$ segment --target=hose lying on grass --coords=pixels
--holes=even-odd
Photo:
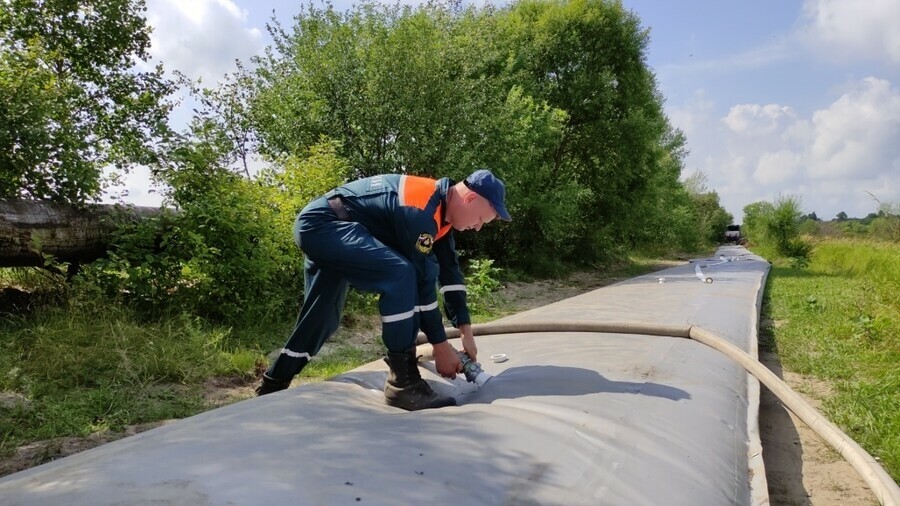
[[[669,325],[629,322],[564,322],[545,321],[526,323],[490,323],[472,326],[474,336],[542,332],[578,332],[631,334],[689,338],[708,346],[737,362],[762,383],[790,410],[843,457],[856,470],[869,486],[879,502],[886,506],[900,506],[900,488],[877,461],[853,440],[827,419],[760,362],[733,344],[709,331],[690,325]],[[459,338],[458,329],[449,328],[446,335],[451,338]],[[423,344],[427,342],[425,335],[420,333],[416,344]]]

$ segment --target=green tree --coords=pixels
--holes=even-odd
[[[695,205],[695,191],[706,191],[705,176],[698,172],[684,183],[679,182],[685,154],[684,145],[685,141],[682,132],[672,129],[668,135],[666,143],[658,148],[660,152],[659,169],[651,172],[643,198],[633,204],[633,212],[640,217],[629,221],[633,245],[653,253],[683,252],[696,250],[707,245],[708,239],[698,225],[698,211]]]
[[[242,62],[237,62],[238,70],[222,79],[216,88],[206,88],[201,86],[199,81],[192,81],[182,74],[178,73],[180,82],[200,104],[194,111],[194,127],[191,135],[207,135],[214,132],[221,149],[223,166],[230,167],[242,171],[246,178],[251,178],[249,163],[258,146],[256,135],[249,112],[252,89],[252,77],[244,68]],[[201,124],[205,124],[207,128],[196,128]]]
[[[62,0],[8,0],[0,3],[0,199],[21,197],[71,202],[81,202],[98,197],[101,190],[101,171],[107,167],[126,169],[133,164],[150,164],[158,158],[152,144],[168,133],[167,118],[171,105],[165,101],[175,87],[163,75],[161,66],[146,72],[136,67],[136,62],[149,60],[150,30],[144,18],[144,0],[89,0],[78,2]]]
[[[746,236],[748,240],[754,243],[761,244],[765,242],[767,238],[767,225],[771,218],[774,212],[774,207],[770,202],[764,201],[759,201],[747,205],[743,208],[744,215],[742,222],[742,234]]]
[[[478,166],[488,166],[508,182],[508,199],[516,220],[487,230],[476,238],[460,238],[461,247],[535,269],[546,269],[532,252],[542,250],[555,261],[592,263],[638,245],[657,242],[660,227],[671,231],[674,205],[688,205],[679,179],[684,157],[684,137],[666,120],[654,78],[644,59],[649,35],[638,19],[617,2],[602,0],[547,1],[523,0],[507,7],[476,9],[435,3],[415,8],[364,4],[342,14],[329,7],[304,6],[291,31],[273,26],[274,47],[257,61],[250,112],[262,152],[274,159],[302,155],[325,136],[336,143],[337,155],[351,164],[354,177],[393,172],[461,178]]]
[[[388,172],[407,172],[429,174],[445,171],[449,154],[459,152],[455,145],[463,138],[477,139],[471,132],[471,119],[465,117],[468,88],[461,83],[460,53],[452,51],[453,14],[437,6],[425,6],[417,9],[366,4],[341,14],[329,6],[322,8],[307,5],[296,18],[292,35],[276,24],[272,29],[276,47],[258,61],[257,87],[253,113],[262,143],[260,150],[273,157],[299,153],[316,144],[323,135],[339,142],[339,155],[349,161],[359,177]]]
[[[820,221],[819,221],[806,218],[802,219],[798,229],[800,234],[810,236],[816,236],[821,234],[822,226]]]
[[[640,26],[640,20],[618,2],[594,0],[553,1],[523,0],[513,5],[503,23],[505,36],[512,48],[507,64],[509,77],[520,83],[525,91],[568,114],[564,133],[554,153],[554,170],[572,173],[579,184],[591,191],[594,202],[583,211],[582,219],[591,224],[576,250],[591,259],[600,257],[616,243],[636,244],[667,220],[667,214],[646,215],[648,199],[665,199],[676,186],[681,165],[673,175],[672,161],[680,165],[682,146],[662,112],[662,101],[652,72],[645,63],[649,32]]]
[[[729,213],[721,206],[717,192],[713,191],[696,195],[692,195],[692,202],[697,218],[696,224],[699,236],[707,243],[715,244],[722,241],[727,226],[733,222],[733,216]]]
[[[706,193],[709,191],[708,186],[708,177],[703,171],[696,171],[684,180],[683,185],[687,192],[693,195],[698,195]]]

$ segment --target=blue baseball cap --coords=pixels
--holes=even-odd
[[[488,200],[499,217],[505,221],[511,221],[511,217],[505,207],[505,186],[503,182],[494,176],[490,170],[484,169],[478,169],[465,179],[466,186],[482,197]]]

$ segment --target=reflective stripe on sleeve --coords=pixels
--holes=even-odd
[[[465,285],[457,284],[459,285],[450,285],[442,286],[440,289],[440,293],[444,293],[450,291],[461,291],[466,292],[466,288]]]

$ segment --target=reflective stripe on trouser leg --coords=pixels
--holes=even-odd
[[[294,330],[275,361],[270,367],[267,374],[274,379],[288,379],[298,374],[310,359],[318,353],[324,343],[338,328],[348,288],[347,282],[337,272],[321,269],[307,258],[304,263],[305,279],[305,287],[304,302],[297,319]]]
[[[419,324],[419,314],[418,309],[414,308],[406,312],[400,314],[382,315],[382,339],[389,352],[396,353],[403,352],[413,347],[415,343],[415,337],[418,332]],[[379,302],[380,307],[390,306],[396,303],[393,301],[384,299],[394,299],[388,291],[381,295]],[[411,340],[409,336],[413,336]]]
[[[382,316],[382,339],[389,352],[396,353],[406,351],[414,346],[419,326],[419,310],[415,305],[417,298],[416,270],[412,263],[392,250],[388,249],[384,252],[387,256],[395,255],[387,276],[378,282],[379,302],[379,310]]]

